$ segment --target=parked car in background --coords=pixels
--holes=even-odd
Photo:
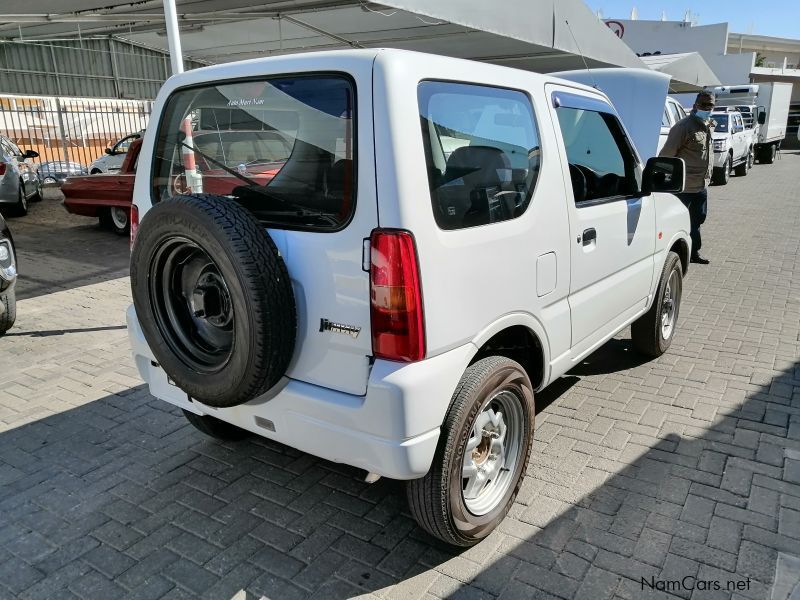
[[[173,76],[159,90],[150,127],[144,137],[134,191],[131,268],[132,305],[126,315],[135,363],[153,395],[182,409],[189,422],[206,434],[232,440],[253,433],[327,459],[367,470],[367,482],[383,476],[406,481],[410,510],[422,528],[452,545],[471,546],[486,538],[509,512],[527,469],[534,434],[534,394],[564,374],[629,325],[633,347],[650,358],[664,354],[674,338],[691,247],[688,210],[673,194],[684,190],[684,160],[652,157],[667,86],[660,74],[655,79],[663,95],[650,105],[656,118],[643,123],[651,148],[641,154],[606,92],[564,79],[483,63],[405,51],[370,49],[291,55],[208,67]],[[261,132],[277,132],[291,150],[273,138],[268,146],[284,156],[263,157]]]
[[[119,172],[69,177],[62,187],[65,209],[72,214],[98,218],[101,226],[123,236],[129,232],[130,222],[130,209],[136,170],[141,142],[141,138],[133,141],[125,155],[125,159]]]
[[[34,168],[25,161],[39,157],[38,152],[31,150],[22,151],[12,140],[0,134],[0,207],[7,207],[10,213],[16,216],[21,216],[27,214],[29,201],[34,201],[40,198],[40,181]]]
[[[89,170],[89,174],[110,173],[115,173],[119,171],[124,161],[131,144],[136,140],[141,138],[144,130],[131,134],[119,140],[111,148],[106,148],[104,156],[100,157],[91,163]]]
[[[661,123],[661,127],[658,144],[658,152],[660,152],[666,142],[670,130],[677,122],[687,116],[686,112],[679,102],[671,97],[667,97],[665,103],[664,110]]]
[[[89,173],[87,167],[76,162],[56,161],[49,161],[38,164],[37,168],[38,175],[42,184],[51,184],[62,185],[65,181],[67,177],[77,175],[84,175]]]
[[[4,334],[13,326],[16,316],[15,284],[17,276],[16,265],[16,253],[11,233],[2,215],[0,215],[0,337]]]
[[[726,185],[733,171],[739,176],[746,176],[753,163],[754,159],[754,140],[753,131],[745,128],[741,113],[734,108],[724,109],[712,111],[711,118],[715,125],[712,135],[712,141],[714,156],[714,166],[712,176],[712,183],[719,185]]]

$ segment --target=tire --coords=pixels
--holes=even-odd
[[[724,162],[723,167],[719,168],[713,168],[712,181],[715,185],[726,185],[729,181],[730,177],[731,163],[730,156],[728,156]]]
[[[113,206],[111,207],[103,207],[100,211],[98,218],[102,228],[112,231],[118,235],[125,236],[129,235],[130,227],[129,211],[120,207]]]
[[[745,158],[743,162],[736,166],[734,170],[736,176],[740,176],[742,177],[747,175],[750,167],[750,155],[748,151],[748,155]]]
[[[264,393],[281,380],[293,355],[296,335],[296,308],[287,269],[268,233],[248,211],[229,199],[208,195],[184,195],[160,202],[150,209],[140,224],[131,258],[131,285],[134,304],[145,337],[156,359],[177,385],[191,397],[209,406],[226,407],[239,405]]]
[[[765,164],[773,164],[775,160],[777,152],[775,144],[771,145],[763,151],[761,162]]]
[[[99,174],[103,172],[99,169],[95,168],[91,170],[90,174]]]
[[[631,329],[633,346],[641,353],[652,358],[659,357],[667,351],[672,342],[677,323],[682,293],[682,267],[678,254],[669,251],[660,279],[656,297],[650,310],[632,324]],[[670,286],[670,296],[672,303],[672,310],[670,319],[671,325],[667,330],[662,326],[668,282]]]
[[[238,441],[246,438],[251,435],[249,431],[236,426],[211,416],[203,415],[199,415],[183,409],[184,415],[191,425],[201,432],[207,435],[223,441]]]
[[[441,430],[437,447],[430,470],[423,478],[409,481],[406,490],[410,509],[418,524],[432,535],[451,545],[464,547],[474,545],[483,539],[502,521],[515,499],[528,463],[534,428],[534,407],[533,388],[525,371],[518,363],[505,357],[491,356],[478,361],[467,368],[455,391]],[[493,406],[495,416],[501,414],[506,421],[503,437],[507,443],[508,453],[502,465],[495,467],[497,478],[484,482],[479,494],[469,499],[465,498],[464,481],[469,486],[473,479],[463,477],[468,443],[474,447],[467,460],[475,467],[475,452],[482,456],[479,467],[495,465],[498,461],[490,459],[495,437],[481,436],[479,445],[473,429]],[[484,423],[482,432],[492,432],[494,422],[490,420]]]
[[[27,200],[25,196],[22,182],[20,182],[18,192],[18,198],[17,202],[12,205],[11,211],[12,215],[17,216],[23,216],[27,215],[28,211],[28,205]]]
[[[13,287],[0,294],[0,302],[3,305],[4,309],[0,317],[0,336],[4,335],[15,323],[16,315],[16,306],[15,291]]]

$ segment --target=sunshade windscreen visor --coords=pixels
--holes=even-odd
[[[353,82],[344,75],[321,74],[242,81],[180,89],[169,97],[157,134],[151,181],[153,203],[178,195],[202,193],[225,197],[246,207],[266,226],[319,230],[338,230],[347,224],[354,208],[355,192],[353,123],[355,94]]]

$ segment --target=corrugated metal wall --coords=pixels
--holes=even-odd
[[[169,58],[166,54],[116,39],[105,38],[80,40],[41,42],[0,42],[0,93],[113,98],[153,99],[169,72]],[[186,61],[185,69],[195,68],[203,65],[192,61]]]

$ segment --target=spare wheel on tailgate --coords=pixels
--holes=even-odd
[[[293,354],[297,328],[295,302],[286,266],[269,234],[250,212],[228,198],[200,194],[178,196],[158,203],[147,212],[139,227],[131,258],[131,284],[134,303],[144,335],[156,359],[174,382],[192,398],[213,407],[228,407],[241,404],[264,393],[278,382],[285,373]]]

